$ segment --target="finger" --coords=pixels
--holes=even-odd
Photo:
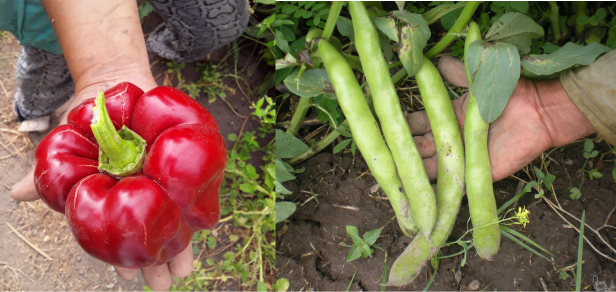
[[[186,249],[181,252],[176,256],[169,262],[169,267],[171,274],[177,277],[182,278],[189,276],[191,274],[193,267],[193,255],[192,244],[189,244]]]
[[[429,158],[435,156],[436,152],[436,148],[435,147],[433,134],[431,133],[432,132],[428,133],[423,136],[414,136],[413,139],[416,145],[420,155],[423,158]]]
[[[464,63],[455,58],[448,56],[444,56],[439,59],[438,69],[444,80],[456,86],[468,87],[468,81],[465,70]]]
[[[133,269],[129,268],[121,267],[114,266],[115,269],[117,273],[122,279],[127,280],[131,280],[138,276],[139,269]]]
[[[36,200],[40,198],[36,190],[34,183],[34,168],[28,172],[24,178],[23,178],[12,187],[10,191],[10,195],[14,200],[21,201],[31,201]]]
[[[465,115],[466,113],[469,100],[469,96],[468,92],[466,92],[459,98],[452,101],[452,105],[460,128],[463,129],[465,124]]]
[[[162,291],[167,290],[171,287],[172,283],[172,279],[168,264],[167,263],[157,266],[141,268],[144,279],[146,283],[152,290],[157,291]]]
[[[424,167],[430,181],[433,181],[437,179],[437,156],[434,156],[429,158],[423,159],[423,161]]]
[[[405,116],[406,120],[412,134],[413,135],[424,135],[432,130],[431,129],[430,124],[427,115],[425,111],[421,111],[417,112],[414,112]]]

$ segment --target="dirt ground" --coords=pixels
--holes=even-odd
[[[348,150],[344,153],[332,154],[332,146],[295,168],[307,168],[304,173],[297,176],[297,180],[284,184],[292,193],[284,198],[297,204],[297,211],[285,222],[277,225],[277,256],[278,278],[287,278],[291,284],[290,290],[345,290],[352,281],[351,291],[365,290],[369,291],[380,290],[385,254],[377,249],[371,258],[363,258],[347,263],[346,258],[352,242],[345,229],[346,224],[356,226],[360,234],[381,227],[385,227],[376,243],[386,251],[388,270],[411,240],[400,232],[392,209],[383,192],[374,187],[376,183],[362,158],[353,156]],[[502,236],[500,250],[492,262],[479,258],[473,248],[469,251],[466,265],[460,267],[462,256],[441,259],[438,274],[429,290],[480,290],[489,285],[488,290],[511,291],[568,291],[574,288],[572,269],[577,257],[578,233],[551,209],[547,203],[529,193],[519,200],[517,207],[525,206],[530,212],[530,223],[524,228],[516,224],[514,228],[554,254],[553,261],[548,261],[533,254],[507,238]],[[553,185],[557,199],[563,209],[580,219],[582,210],[586,210],[586,223],[595,229],[607,224],[616,225],[616,215],[609,216],[616,206],[616,186],[612,177],[615,156],[609,154],[610,147],[604,142],[594,145],[601,154],[594,159],[594,166],[602,172],[604,178],[584,182],[581,200],[569,199],[569,187],[580,185],[582,177],[578,171],[586,160],[582,156],[583,140],[554,150],[549,155],[553,160],[547,168],[557,178]],[[585,242],[583,254],[583,290],[614,291],[616,264],[602,257]],[[519,180],[511,177],[493,184],[498,207],[516,194]],[[469,217],[468,204],[465,197],[449,241],[454,241],[465,233]],[[423,290],[434,271],[425,267],[413,283],[403,287],[387,287],[387,290]],[[615,250],[606,248],[587,227],[585,235],[599,251],[615,259]],[[603,227],[599,232],[610,245],[614,246],[615,227]],[[446,255],[461,251],[460,246],[454,245],[440,250]],[[528,173],[521,171],[514,175],[529,182]],[[579,223],[561,211],[564,217],[579,229]],[[562,270],[568,271],[569,279],[559,277]],[[546,197],[555,203],[554,195],[546,192]],[[539,157],[532,164],[538,166],[542,163]],[[311,199],[310,190],[316,194],[316,199]]]
[[[33,151],[35,147],[27,135],[18,133],[19,124],[13,111],[13,97],[15,90],[14,69],[21,47],[11,35],[0,37],[0,203],[0,235],[0,290],[100,290],[113,291],[142,290],[145,283],[141,276],[131,281],[122,280],[110,266],[91,257],[82,250],[73,238],[63,215],[53,211],[40,201],[22,203],[12,200],[9,195],[10,187],[21,179],[33,165]],[[228,134],[255,130],[259,125],[257,121],[248,118],[253,110],[249,107],[256,99],[256,88],[261,84],[270,68],[265,65],[254,45],[240,49],[237,69],[241,76],[251,75],[238,82],[231,78],[224,78],[227,97],[225,102],[219,98],[213,103],[209,103],[207,97],[203,93],[198,100],[217,120],[228,149],[233,148],[233,142],[227,140]],[[205,243],[199,245],[200,251],[194,260],[205,263],[206,258],[219,259],[230,245],[224,244],[227,236],[233,232],[233,225],[229,222],[218,226],[212,234],[220,234],[218,247],[212,250],[205,248]],[[177,84],[177,80],[166,74],[167,67],[164,60],[158,60],[151,54],[152,71],[159,85]],[[218,50],[202,61],[215,64],[232,50],[230,45]],[[145,18],[144,33],[152,30],[162,19],[153,13]],[[194,72],[195,63],[187,64],[182,73],[187,82],[198,80],[198,75]],[[218,286],[220,290],[242,290],[240,283],[232,280]],[[35,144],[42,139],[45,133],[30,135]],[[238,88],[241,83],[244,92]],[[252,157],[256,161],[260,161],[258,157]],[[233,65],[233,55],[230,59]]]

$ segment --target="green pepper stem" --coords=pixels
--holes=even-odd
[[[143,158],[144,147],[142,143],[143,139],[133,132],[124,127],[121,131],[129,131],[135,134],[127,137],[121,137],[120,133],[116,130],[110,118],[106,107],[104,93],[100,91],[95,99],[95,107],[93,107],[94,114],[91,125],[91,128],[102,153],[99,155],[106,157],[104,163],[109,165],[115,169],[122,169],[132,164],[140,168],[141,164],[137,162]],[[135,135],[141,140],[135,141]],[[99,169],[101,163],[99,158]],[[133,173],[137,171],[129,171]]]

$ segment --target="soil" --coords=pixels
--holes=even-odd
[[[36,146],[50,130],[44,133],[23,134],[16,131],[19,126],[13,110],[13,96],[15,92],[14,66],[22,48],[14,38],[9,34],[0,37],[0,164],[0,203],[0,236],[0,291],[17,290],[106,290],[110,291],[143,290],[145,283],[141,275],[131,281],[122,280],[112,267],[91,257],[82,250],[73,238],[63,215],[53,211],[39,200],[34,202],[17,202],[10,198],[9,191],[12,185],[21,179],[33,165],[33,152]],[[220,97],[210,104],[205,93],[197,99],[218,121],[221,134],[229,151],[235,144],[227,139],[230,133],[238,134],[242,131],[255,131],[259,126],[259,122],[251,117],[251,106],[259,97],[256,92],[267,74],[271,70],[260,57],[259,47],[248,41],[238,39],[240,50],[238,54],[237,69],[234,73],[234,56],[227,58],[226,65],[219,67],[240,76],[240,80],[222,76],[227,96],[225,103]],[[195,261],[200,261],[206,266],[205,260],[210,258],[217,262],[230,247],[229,234],[235,234],[242,238],[248,236],[244,229],[233,226],[232,222],[225,222],[212,231],[212,236],[217,237],[218,246],[214,249],[206,248],[205,242],[199,245],[199,253],[194,255]],[[153,73],[159,85],[177,85],[177,79],[167,74],[166,61],[150,55]],[[228,45],[210,54],[201,62],[213,64],[219,63],[233,49]],[[224,282],[216,281],[217,290],[239,291],[245,288],[239,280],[231,279]],[[147,36],[162,20],[152,12],[145,20],[143,33]],[[187,83],[199,79],[194,63],[190,63],[181,71]],[[258,169],[262,158],[254,154],[250,162]],[[59,119],[55,115],[51,120],[55,127]],[[10,227],[14,227],[23,238],[17,236]],[[39,249],[42,253],[35,250],[27,242]],[[266,137],[263,141],[269,141],[272,137]]]
[[[284,198],[297,204],[297,211],[286,221],[277,225],[277,256],[278,278],[287,278],[291,285],[289,290],[346,290],[349,284],[351,291],[363,290],[372,291],[381,289],[384,262],[386,257],[388,270],[411,240],[400,232],[392,209],[360,155],[354,156],[349,152],[332,154],[331,147],[296,167],[307,169],[293,181],[284,184],[293,193]],[[526,226],[516,225],[512,227],[553,253],[553,260],[549,261],[535,255],[507,238],[502,236],[500,250],[492,262],[479,258],[473,248],[468,252],[466,264],[461,268],[462,255],[441,259],[437,275],[429,290],[481,290],[489,285],[488,289],[502,291],[571,290],[575,286],[571,267],[577,259],[578,233],[551,209],[547,203],[529,193],[518,200],[517,207],[525,206],[530,212],[530,222]],[[548,155],[554,160],[548,167],[549,172],[557,177],[554,183],[554,193],[546,192],[546,196],[554,202],[555,195],[563,209],[580,219],[582,210],[586,211],[586,224],[596,229],[605,223],[615,225],[616,215],[608,218],[616,204],[616,190],[612,173],[614,155],[608,154],[611,148],[604,142],[594,145],[601,154],[585,169],[600,168],[603,178],[590,181],[586,177],[582,189],[582,199],[576,200],[569,199],[569,187],[581,185],[582,175],[579,171],[585,160],[582,155],[583,140],[556,149]],[[614,291],[616,264],[595,252],[585,242],[583,252],[582,288],[586,290]],[[363,258],[347,263],[346,258],[352,243],[346,232],[345,225],[357,226],[360,235],[380,227],[385,227],[376,243],[387,253],[377,250],[370,258]],[[493,184],[498,207],[515,195],[519,180],[511,177]],[[469,218],[468,203],[464,197],[453,231],[448,240],[453,242],[466,232]],[[387,290],[421,290],[426,286],[433,272],[432,267],[423,269],[415,281],[405,287],[387,287]],[[585,236],[603,253],[614,258],[614,253],[609,251],[586,227]],[[613,246],[616,230],[612,227],[599,230],[602,236]],[[440,250],[446,255],[461,251],[460,245],[453,245]],[[529,182],[527,172],[521,171],[514,175]],[[559,278],[560,270],[567,268],[569,279]],[[579,222],[563,214],[578,229]],[[536,166],[542,165],[539,157],[532,163]],[[311,199],[310,191],[316,195],[316,199]]]

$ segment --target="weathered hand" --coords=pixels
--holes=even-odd
[[[490,124],[488,139],[488,147],[492,170],[493,181],[498,181],[512,174],[521,169],[550,147],[562,146],[596,132],[593,127],[571,100],[563,88],[559,80],[539,81],[533,81],[521,77],[504,110],[500,117]],[[435,180],[437,176],[436,152],[430,125],[425,111],[407,114],[407,120],[416,144],[423,159],[425,169],[430,180]],[[439,59],[439,70],[444,79],[453,85],[468,87],[468,83],[463,62],[448,56]],[[468,92],[452,102],[461,130],[463,132],[466,109],[468,102]]]

